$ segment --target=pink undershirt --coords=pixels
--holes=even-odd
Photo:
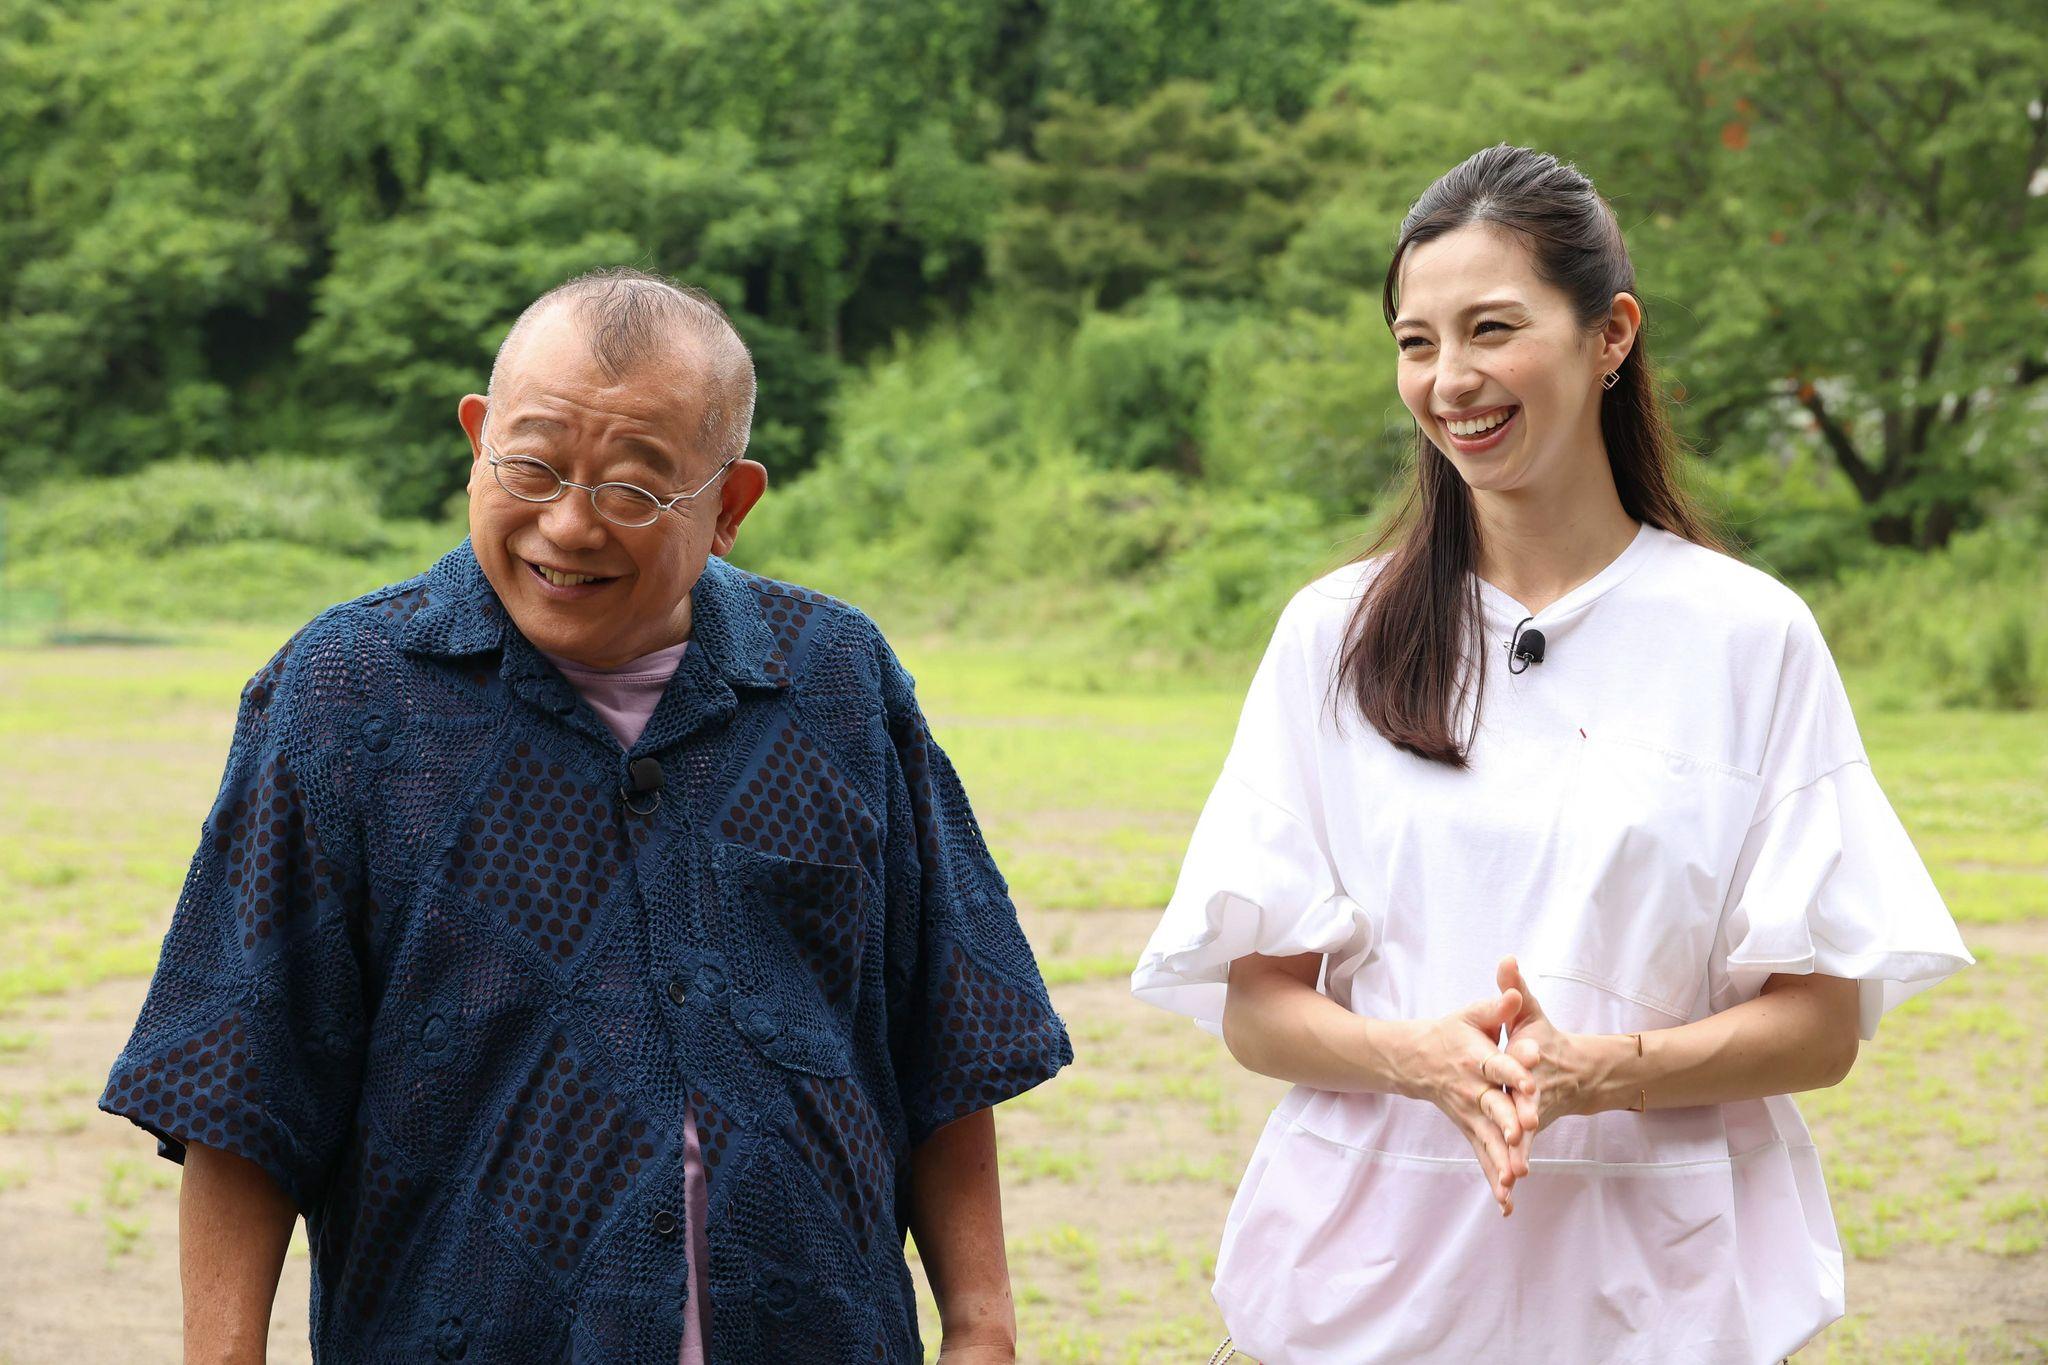
[[[594,669],[542,651],[611,730],[623,748],[629,750],[640,736],[690,643],[686,642],[634,659],[614,669]],[[705,1365],[708,1241],[706,1230],[708,1204],[697,1126],[686,1100],[684,1150],[685,1226],[689,1249],[690,1279],[679,1365]]]

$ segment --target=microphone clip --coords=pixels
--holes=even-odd
[[[650,757],[632,760],[628,768],[628,781],[620,787],[620,794],[627,808],[637,814],[648,815],[660,806],[665,779],[658,761]]]
[[[1511,675],[1518,675],[1534,664],[1539,664],[1544,660],[1546,643],[1542,632],[1536,628],[1524,629],[1534,616],[1526,616],[1517,625],[1511,638],[1506,644],[1509,655],[1508,670]]]

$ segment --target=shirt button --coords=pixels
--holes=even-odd
[[[672,1236],[677,1232],[679,1225],[677,1218],[670,1210],[660,1210],[653,1216],[652,1227],[656,1234],[665,1238]]]
[[[442,1319],[437,1328],[435,1340],[436,1357],[445,1361],[458,1361],[466,1358],[470,1334],[461,1317],[451,1316]]]
[[[674,1004],[681,1005],[687,1001],[687,991],[685,983],[679,975],[671,978],[667,988],[667,996]]]
[[[774,1011],[765,1005],[756,1005],[741,1018],[741,1029],[757,1043],[766,1044],[776,1039],[780,1032],[780,1021]]]

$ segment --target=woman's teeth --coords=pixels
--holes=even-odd
[[[1448,431],[1457,436],[1468,437],[1480,434],[1493,428],[1508,419],[1514,412],[1514,408],[1507,408],[1485,416],[1467,421],[1447,421],[1445,425]]]

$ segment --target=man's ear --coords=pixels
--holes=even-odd
[[[727,470],[720,492],[720,505],[711,551],[723,558],[728,555],[735,541],[740,524],[766,491],[768,476],[765,466],[752,460],[740,459]]]
[[[472,465],[467,484],[467,490],[473,497],[477,491],[476,482],[482,464],[482,445],[481,440],[487,407],[486,397],[476,394],[467,394],[458,402],[458,422],[468,437],[472,448]]]
[[[482,444],[481,440],[487,408],[487,399],[482,395],[472,393],[464,396],[458,403],[458,421],[471,442],[473,459],[480,459],[482,455]]]

